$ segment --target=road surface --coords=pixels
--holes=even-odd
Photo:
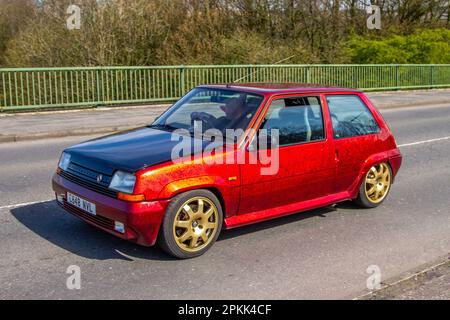
[[[346,203],[233,230],[223,232],[218,241],[206,255],[195,259],[180,261],[168,257],[156,247],[145,248],[120,240],[93,227],[62,211],[54,202],[49,179],[56,167],[60,152],[64,147],[91,137],[65,138],[0,144],[0,298],[67,299],[91,298],[110,299],[304,299],[352,298],[366,290],[367,268],[375,264],[381,271],[382,281],[450,253],[450,104],[444,105],[384,110],[384,115],[395,135],[404,157],[404,163],[389,197],[381,207],[371,210],[363,210]],[[81,268],[81,290],[70,290],[66,288],[67,268],[74,264]]]

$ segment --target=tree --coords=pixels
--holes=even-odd
[[[376,61],[410,60],[405,56],[398,56],[394,49],[416,44],[412,42],[401,44],[405,37],[416,34],[417,30],[448,28],[449,0],[443,0],[276,0],[70,0],[0,0],[0,65],[15,67],[33,66],[40,67],[63,66],[130,65],[271,63],[295,55],[288,63],[337,63],[374,61],[373,55],[379,56]],[[371,2],[380,6],[382,11],[382,30],[368,30],[366,26],[366,8]],[[66,29],[67,8],[70,4],[76,4],[82,9],[82,22],[80,31]],[[441,41],[432,51],[443,50],[446,44]]]

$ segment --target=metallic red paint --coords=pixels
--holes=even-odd
[[[259,85],[255,84],[239,85],[213,85],[205,87],[221,88],[263,94],[265,99],[246,132],[233,151],[228,151],[235,157],[243,155],[249,158],[259,156],[254,152],[247,149],[256,128],[257,130],[272,99],[292,96],[313,95],[321,98],[326,136],[322,141],[280,147],[280,170],[275,176],[260,176],[260,165],[250,164],[216,164],[212,165],[190,161],[179,163],[168,162],[137,171],[134,194],[143,194],[146,200],[142,202],[127,202],[111,198],[91,191],[66,180],[56,173],[53,178],[53,188],[57,194],[65,194],[68,190],[96,204],[99,215],[126,224],[126,235],[98,226],[104,230],[122,238],[146,245],[154,245],[167,206],[171,198],[180,193],[195,189],[209,189],[217,195],[223,207],[225,228],[232,228],[353,199],[357,196],[359,187],[369,167],[381,162],[389,162],[394,178],[400,168],[402,157],[390,130],[381,115],[363,93],[349,89],[301,86],[290,84]],[[341,139],[334,139],[330,117],[326,100],[326,95],[351,94],[359,96],[373,114],[381,129],[380,133]],[[223,157],[219,154],[213,157]]]

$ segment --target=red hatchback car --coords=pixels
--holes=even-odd
[[[53,186],[58,202],[64,209],[91,224],[119,237],[147,246],[157,243],[168,253],[179,258],[189,258],[201,255],[214,244],[222,228],[228,229],[350,200],[365,208],[372,208],[381,204],[388,194],[402,161],[402,157],[391,132],[381,115],[363,93],[355,90],[296,84],[233,84],[199,86],[191,91],[160,116],[149,126],[85,142],[68,148],[62,153],[57,171],[53,178]]]

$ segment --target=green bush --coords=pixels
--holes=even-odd
[[[355,36],[350,39],[348,43],[348,53],[353,63],[388,63],[433,64],[446,64],[450,63],[450,30],[446,29],[422,29],[410,35],[393,35],[385,38],[377,39],[370,39],[359,36]]]

